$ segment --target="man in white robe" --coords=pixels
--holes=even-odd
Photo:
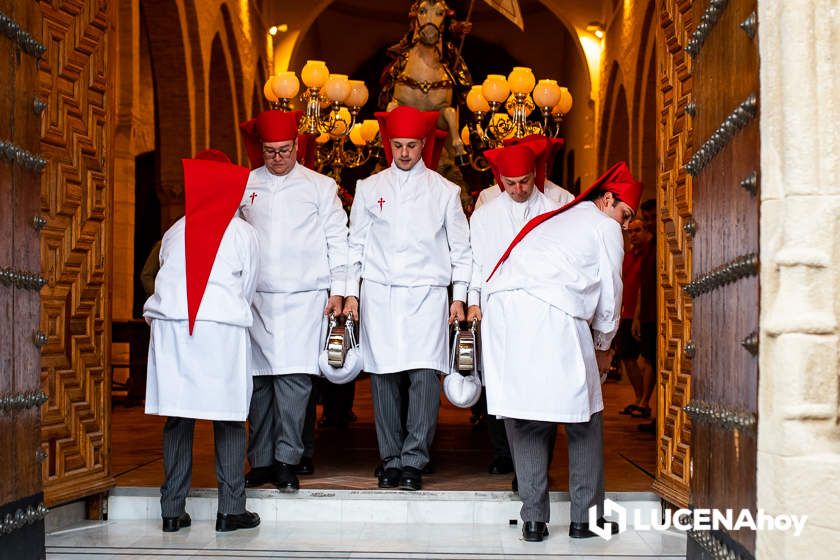
[[[256,228],[261,241],[262,255],[256,294],[253,302],[254,322],[252,327],[254,390],[249,417],[250,437],[248,456],[252,468],[247,477],[249,487],[272,482],[283,492],[295,492],[300,488],[295,468],[301,463],[305,447],[303,437],[313,376],[319,376],[318,358],[326,336],[327,316],[341,314],[347,258],[347,216],[341,205],[334,180],[309,169],[297,162],[299,144],[298,127],[300,113],[270,110],[241,125],[253,167],[240,206],[242,217]]]
[[[377,113],[389,168],[357,183],[350,221],[349,266],[345,313],[361,311],[360,347],[364,357],[365,371],[370,372],[378,446],[384,469],[379,479],[379,487],[418,490],[422,487],[421,471],[427,464],[437,422],[440,388],[439,374],[448,369],[448,324],[465,319],[464,305],[471,269],[468,226],[460,201],[460,188],[431,169],[435,148],[437,112],[422,112],[404,105],[388,113]],[[401,432],[401,408],[400,383],[403,375],[410,379],[405,437]],[[449,303],[448,288],[452,284],[453,302]]]
[[[570,192],[549,180],[548,177],[553,167],[554,158],[565,142],[559,138],[547,138],[541,135],[533,134],[520,139],[510,139],[504,140],[504,146],[510,146],[523,143],[538,142],[547,142],[547,146],[537,158],[536,167],[536,183],[542,186],[541,190],[547,198],[562,206],[572,201],[574,197]],[[499,184],[497,179],[496,184],[482,190],[477,198],[475,205],[475,211],[485,204],[500,196],[503,190]]]
[[[469,287],[467,321],[482,320],[482,310],[486,308],[486,295],[482,289],[493,267],[514,237],[531,218],[559,207],[558,203],[552,200],[542,192],[543,184],[537,182],[545,177],[538,177],[537,168],[544,153],[549,147],[546,137],[535,135],[530,142],[484,152],[496,178],[496,184],[503,187],[501,194],[476,210],[470,218],[470,235],[473,259],[472,278]],[[505,474],[513,471],[513,463],[503,421],[492,415],[487,415],[488,433],[493,451],[493,458],[488,468],[489,474]]]
[[[585,538],[596,535],[589,528],[589,519],[615,533],[618,525],[603,520],[604,491],[601,375],[608,369],[612,354],[609,348],[619,322],[622,289],[621,272],[623,256],[622,226],[626,227],[637,208],[642,188],[622,162],[614,166],[571,204],[532,219],[514,239],[496,265],[486,284],[487,302],[483,332],[483,353],[489,413],[503,416],[512,450],[522,506],[523,536],[526,541],[541,541],[548,533],[546,524],[549,520],[548,474],[549,444],[556,423],[564,423],[568,440],[571,512],[570,537]]]
[[[253,228],[235,215],[248,177],[248,169],[232,164],[224,154],[215,150],[204,150],[193,160],[184,160],[186,212],[163,236],[160,253],[161,267],[156,277],[154,293],[144,305],[144,316],[151,326],[146,395],[146,413],[167,416],[163,438],[165,480],[161,488],[161,506],[164,532],[173,532],[192,523],[185,509],[192,467],[192,449],[195,419],[213,420],[219,496],[216,531],[228,531],[259,526],[259,516],[245,509],[245,485],[243,464],[246,445],[245,425],[252,388],[248,363],[250,359],[250,341],[248,329],[252,322],[250,303],[254,293],[259,256],[257,235]]]

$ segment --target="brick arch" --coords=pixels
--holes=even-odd
[[[250,113],[246,113],[246,119],[251,118],[267,108],[267,102],[264,97],[263,91],[263,87],[267,79],[266,76],[265,64],[262,57],[258,58],[252,94],[252,99]]]
[[[238,138],[238,121],[234,86],[220,36],[217,32],[212,41],[209,70],[209,121],[208,125],[209,147],[223,151],[234,161],[239,161]]]
[[[308,10],[306,16],[301,23],[299,31],[291,39],[291,46],[288,50],[288,59],[280,61],[278,70],[284,70],[288,69],[297,71],[302,66],[303,60],[300,54],[301,47],[305,48],[307,39],[314,24],[331,6],[336,0],[313,0],[312,5]],[[579,65],[584,70],[587,84],[587,96],[591,86],[591,77],[588,71],[588,66],[584,52],[575,28],[568,19],[563,11],[557,7],[555,2],[540,0],[540,4],[555,17],[558,22],[572,40],[571,43],[574,49],[574,65]],[[408,3],[405,3],[405,13],[404,20],[407,25]],[[375,49],[371,49],[372,56]],[[381,48],[383,44],[376,47]]]
[[[655,2],[648,2],[640,33],[640,45],[635,66],[635,70],[632,105],[630,105],[631,125],[630,133],[632,141],[631,166],[634,170],[641,170],[645,156],[645,137],[649,126],[656,127],[656,122],[648,110],[651,100],[646,98],[652,95],[655,109],[655,83],[652,89],[649,83],[648,69],[651,62],[651,57],[655,57],[655,30],[651,30],[654,12]],[[649,145],[649,149],[656,149],[656,145]]]
[[[641,128],[639,136],[639,164],[637,170],[637,176],[644,184],[643,200],[656,197],[657,163],[657,130],[658,124],[657,120],[656,107],[657,81],[656,46],[655,43],[644,67],[644,87],[643,102],[638,106],[639,120]]]
[[[614,61],[610,69],[607,91],[600,119],[600,137],[598,153],[598,160],[601,169],[605,169],[614,162],[621,160],[629,161],[630,155],[629,139],[630,135],[630,126],[629,113],[622,72],[618,63]]]
[[[236,105],[236,117],[237,121],[245,119],[246,111],[244,98],[245,96],[244,79],[242,67],[242,59],[240,55],[232,21],[232,17],[227,5],[223,3],[220,8],[225,33],[224,37],[226,41],[227,51],[229,52],[232,71],[234,90],[237,94],[235,99]]]
[[[187,45],[190,38],[189,27],[196,27],[187,16],[186,3],[173,0],[141,0],[140,11],[147,28],[152,67],[155,103],[155,129],[156,149],[159,154],[156,177],[156,190],[161,201],[162,224],[165,228],[183,213],[183,178],[179,159],[192,155],[195,139],[194,115],[198,113],[198,107],[193,106],[190,93],[194,91],[193,102],[198,103],[202,96],[197,94],[199,89],[195,75],[193,61],[197,49],[188,49]],[[203,92],[203,83],[200,88]]]

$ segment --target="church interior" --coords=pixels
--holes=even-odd
[[[220,543],[197,531],[195,540],[160,540],[158,501],[163,480],[162,417],[144,414],[149,328],[142,316],[163,233],[185,213],[183,160],[208,147],[222,151],[236,164],[250,166],[239,124],[268,109],[306,111],[312,168],[335,179],[348,212],[357,183],[386,165],[374,115],[394,99],[395,65],[405,63],[417,9],[447,8],[431,44],[447,70],[443,86],[418,79],[411,86],[419,95],[447,91],[453,112],[438,172],[461,187],[461,202],[468,219],[481,192],[495,182],[481,153],[507,139],[538,132],[564,140],[547,171],[547,179],[576,196],[613,164],[623,160],[642,185],[649,214],[642,227],[654,254],[654,358],[615,359],[603,387],[605,480],[608,498],[649,511],[710,506],[811,514],[808,500],[840,485],[837,335],[840,210],[838,133],[831,124],[840,111],[840,93],[823,94],[839,71],[823,61],[837,54],[840,19],[826,4],[797,0],[789,12],[765,0],[95,0],[0,2],[0,73],[10,76],[0,88],[0,269],[0,339],[8,340],[0,354],[0,524],[0,558],[161,557],[201,557],[215,546],[249,558],[247,541]],[[534,551],[497,535],[518,512],[510,467],[492,474],[486,407],[457,408],[443,394],[430,464],[420,498],[376,497],[378,456],[369,375],[347,385],[315,384],[314,473],[301,476],[301,496],[342,510],[338,518],[293,510],[269,487],[248,490],[248,498],[287,540],[251,543],[273,557],[352,557],[526,557]],[[840,536],[823,505],[809,518],[808,539],[750,529],[646,533],[580,548],[560,534],[536,554],[547,557],[832,558]],[[217,486],[211,422],[199,421],[196,430],[191,502],[208,517],[215,506],[206,494]],[[569,475],[565,433],[560,428],[550,464],[552,505],[567,522]],[[390,537],[366,533],[398,504],[429,532],[420,543],[401,527]],[[323,541],[305,522],[356,521]],[[791,17],[814,42],[803,46],[782,32]],[[472,531],[460,548],[444,546],[458,539],[443,522]],[[304,517],[284,522],[283,504]],[[92,540],[81,539],[78,527],[93,527]],[[129,533],[154,534],[144,545]],[[361,518],[346,515],[358,503]]]
[[[158,419],[140,414],[143,395],[144,340],[124,341],[147,331],[140,314],[147,295],[140,279],[145,262],[168,226],[183,213],[183,189],[179,158],[204,146],[222,150],[236,162],[247,165],[247,154],[236,125],[269,106],[273,91],[265,92],[267,79],[290,69],[301,79],[308,60],[324,60],[330,70],[365,82],[369,97],[355,120],[363,122],[381,109],[382,75],[389,62],[388,50],[407,32],[408,16],[405,4],[384,1],[326,3],[316,16],[308,9],[301,16],[308,24],[295,32],[294,15],[269,2],[263,10],[236,14],[223,2],[213,23],[198,33],[209,47],[204,78],[192,76],[196,87],[173,75],[172,56],[184,56],[173,42],[173,22],[157,24],[170,10],[140,4],[135,24],[140,48],[129,53],[140,72],[131,86],[137,99],[130,109],[132,126],[126,133],[132,155],[120,163],[127,176],[115,179],[115,200],[126,198],[115,207],[115,222],[134,234],[115,242],[114,274],[120,276],[112,296],[112,342],[113,400],[111,415],[113,474],[119,484],[158,487],[162,474]],[[474,3],[471,32],[464,37],[462,55],[474,84],[479,85],[488,74],[505,74],[518,65],[566,87],[573,104],[555,132],[566,141],[550,172],[554,182],[574,192],[592,182],[602,169],[617,161],[631,161],[636,174],[647,179],[644,199],[655,199],[655,97],[653,5],[633,14],[639,44],[633,57],[612,60],[604,85],[592,69],[602,62],[589,59],[585,48],[595,35],[577,38],[575,31],[602,17],[596,6],[564,11],[561,19],[540,1],[520,2],[527,33],[523,34],[500,13],[482,2]],[[369,387],[361,380],[350,413],[357,418],[335,435],[329,426],[316,432],[317,476],[301,483],[311,487],[374,488],[373,468],[377,465]],[[444,399],[436,443],[440,457],[435,486],[444,489],[506,489],[511,477],[486,475],[491,456],[482,414],[478,423],[470,422],[475,413],[451,405]],[[611,452],[609,490],[621,491],[648,490],[656,472],[654,432],[639,432],[634,418],[617,413],[633,400],[627,376],[608,393],[616,441],[623,445]],[[462,185],[465,210],[473,207],[479,191],[493,183],[491,173],[466,165],[463,172],[446,153],[441,164]],[[319,169],[336,177],[340,186],[352,196],[356,181],[382,167],[375,154],[360,165],[324,165]],[[597,104],[593,100],[602,88],[609,105],[600,119],[600,134],[595,134]],[[213,464],[197,462],[196,476],[208,486],[213,486]],[[566,460],[557,457],[556,490],[567,490]],[[268,22],[279,22],[275,33],[256,37],[253,30],[266,28]],[[212,457],[212,439],[197,439],[196,447]],[[149,436],[149,446],[141,445],[133,433],[141,425]],[[351,140],[326,144],[326,154],[338,144],[352,157]],[[203,101],[199,96],[175,100],[197,87],[205,92]],[[462,103],[461,122],[467,123],[469,108]],[[621,65],[633,79],[626,87]],[[318,419],[330,423],[321,404]],[[353,29],[352,49],[347,48],[348,30]],[[469,3],[463,3],[459,19],[464,20]],[[297,32],[291,52],[285,46]],[[547,56],[546,36],[553,39]],[[637,102],[628,109],[628,95]],[[637,117],[631,128],[629,113]],[[277,59],[287,52],[288,60]]]

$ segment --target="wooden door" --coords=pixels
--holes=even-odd
[[[691,457],[691,423],[684,410],[691,397],[691,361],[684,357],[683,349],[691,336],[692,300],[681,288],[691,280],[692,250],[692,177],[682,166],[690,158],[694,139],[690,118],[693,79],[691,57],[682,49],[690,29],[696,25],[695,0],[662,0],[659,6],[657,37],[658,86],[657,90],[658,140],[658,174],[657,191],[659,223],[657,227],[658,275],[659,282],[658,297],[659,326],[658,330],[657,449],[657,471],[653,489],[667,502],[679,507],[688,507]]]
[[[692,361],[691,400],[685,408],[692,421],[691,508],[735,509],[756,509],[757,334],[759,315],[758,251],[759,247],[759,78],[756,9],[756,0],[714,0],[703,3],[693,31],[682,48],[692,57],[693,148],[684,169],[693,176],[692,204],[693,228],[692,281],[683,288],[693,301],[691,337],[683,350],[684,358]],[[751,558],[755,549],[755,533],[746,529],[733,532],[722,531],[690,532],[688,558]]]
[[[46,53],[39,62],[40,95],[47,104],[42,121],[41,150],[48,162],[41,190],[41,211],[48,221],[41,234],[42,270],[50,282],[41,292],[41,328],[47,336],[41,359],[42,388],[50,398],[42,410],[41,436],[42,450],[49,455],[42,468],[46,504],[51,506],[102,493],[114,485],[110,469],[110,318],[111,238],[113,195],[113,154],[116,62],[115,1],[64,2],[56,0],[37,1]],[[101,516],[105,511],[88,511],[93,516]]]
[[[36,3],[11,0],[0,0],[0,143],[0,295],[0,558],[17,559],[43,558],[44,554],[44,502],[39,462],[43,458],[39,445],[40,408],[46,399],[40,388],[39,349],[44,342],[39,329],[39,291],[44,282],[40,272],[39,233],[40,221],[38,217],[41,175],[45,162],[39,155],[38,59],[43,54]]]

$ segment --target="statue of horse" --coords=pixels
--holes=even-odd
[[[409,31],[398,44],[388,48],[388,54],[393,60],[383,73],[383,88],[380,98],[380,106],[388,110],[401,105],[411,106],[424,111],[440,111],[438,127],[448,132],[447,148],[454,159],[464,155],[465,150],[459,134],[457,104],[453,105],[453,100],[463,103],[472,83],[470,74],[455,45],[445,35],[463,35],[469,31],[470,24],[454,20],[454,13],[443,0],[414,0],[409,13],[411,21]]]

